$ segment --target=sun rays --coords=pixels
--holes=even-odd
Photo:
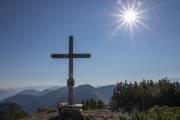
[[[148,18],[146,18],[145,13],[149,11],[150,10],[145,10],[135,4],[138,4],[134,2],[131,3],[129,3],[126,5],[122,3],[119,6],[119,8],[117,8],[115,13],[113,13],[113,15],[116,19],[115,23],[117,27],[115,29],[112,35],[115,35],[119,30],[123,28],[124,29],[128,29],[130,33],[130,36],[132,36],[133,31],[139,27],[142,27],[148,29],[150,28],[143,22]]]

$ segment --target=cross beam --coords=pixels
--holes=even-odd
[[[51,58],[56,58],[65,59],[63,58],[69,59],[69,75],[68,75],[69,77],[67,81],[67,84],[69,92],[67,93],[69,93],[68,97],[68,101],[69,105],[72,105],[73,103],[73,88],[74,84],[73,71],[73,58],[90,58],[91,56],[91,54],[87,53],[74,53],[73,50],[73,36],[69,36],[69,53],[65,54],[51,54]]]

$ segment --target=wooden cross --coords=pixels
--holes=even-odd
[[[73,58],[90,58],[91,56],[91,54],[87,53],[74,53],[73,50],[73,36],[69,36],[69,53],[65,54],[51,54],[51,58],[65,58],[69,59],[69,75],[68,75],[69,77],[67,81],[68,91],[68,103],[69,105],[73,105],[73,88],[74,84],[73,71]]]

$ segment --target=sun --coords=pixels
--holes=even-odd
[[[116,19],[115,23],[117,23],[115,31],[114,30],[113,35],[119,31],[122,27],[124,27],[130,31],[130,35],[132,35],[132,33],[136,28],[137,30],[139,26],[143,26],[145,28],[149,29],[149,27],[143,22],[147,19],[146,18],[144,14],[148,11],[146,10],[142,10],[144,9],[140,8],[134,4],[130,5],[127,5],[121,4],[121,6],[118,6],[120,7],[115,10],[117,11],[113,13],[113,17],[114,15]]]
[[[137,15],[135,11],[132,11],[130,10],[126,12],[122,15],[125,22],[129,23],[127,24],[133,24],[136,20],[137,22]]]
[[[120,23],[120,26],[125,26],[129,27],[130,32],[132,31],[133,27],[134,27],[138,24],[143,24],[141,19],[142,17],[140,13],[140,11],[139,11],[133,7],[127,7],[129,8],[124,7],[123,10],[119,11],[121,12],[117,14],[119,14],[118,18]]]

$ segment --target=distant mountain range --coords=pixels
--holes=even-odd
[[[47,93],[49,90],[52,90],[60,88],[60,86],[36,86],[34,87],[30,87],[16,88],[1,89],[0,90],[0,100],[1,100],[14,95],[18,93],[23,91],[24,92],[28,92],[28,90],[31,95],[33,95],[33,94],[33,90],[35,93],[34,94],[36,94],[38,92],[43,91],[44,93],[46,92],[42,90],[46,90]],[[31,93],[32,91],[32,94]]]
[[[4,99],[0,101],[0,103],[11,102],[16,103],[22,106],[24,110],[25,110],[28,112],[34,112],[38,109],[36,108],[51,107],[55,106],[60,102],[67,102],[67,95],[68,91],[67,87],[60,87],[62,88],[54,89],[46,89],[42,91],[39,91],[34,89],[30,89],[22,91],[10,97]],[[104,102],[108,102],[110,99],[112,95],[113,90],[115,86],[116,85],[110,85],[101,87],[97,87],[97,88],[90,85],[81,85],[79,86],[74,88],[74,99],[75,103],[81,103],[82,100],[85,100],[91,98],[96,99],[100,99],[104,101]]]
[[[16,94],[17,93],[21,91],[18,90],[13,90],[9,89],[3,90],[5,89],[0,89],[0,100],[4,99],[11,96]]]

